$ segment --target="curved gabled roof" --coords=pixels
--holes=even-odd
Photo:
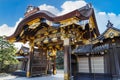
[[[96,17],[94,16],[94,12],[93,8],[90,7],[90,5],[87,5],[79,9],[77,9],[71,12],[64,15],[58,16],[56,16],[51,13],[47,11],[41,10],[29,16],[24,18],[19,24],[15,32],[13,32],[15,33],[10,36],[6,38],[8,39],[13,38],[18,36],[16,35],[19,35],[23,28],[26,24],[27,23],[32,20],[36,19],[37,18],[45,18],[47,20],[54,22],[60,22],[60,21],[75,17],[79,18],[80,20],[84,20],[89,19],[90,16]],[[97,33],[98,36],[99,34],[99,33],[95,18],[93,18],[94,20]]]
[[[119,29],[115,27],[114,27],[112,23],[109,23],[109,20],[106,27],[108,28],[103,32],[103,33],[96,38],[92,40],[94,44],[104,43],[102,42],[105,40],[112,39],[116,37],[120,37],[120,29]]]
[[[101,40],[105,39],[105,34],[107,34],[108,30],[110,30],[111,29],[116,31],[120,33],[120,29],[118,29],[114,27],[108,27],[102,34],[95,39],[96,41],[96,39]],[[107,36],[107,38],[108,38],[108,37]]]

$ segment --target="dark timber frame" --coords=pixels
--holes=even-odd
[[[94,78],[93,76],[92,79],[97,79],[95,80],[99,79],[101,76],[101,80],[109,80],[113,79],[118,80],[120,79],[120,53],[119,55],[120,49],[120,30],[112,26],[114,25],[109,21],[108,20],[107,29],[105,32],[95,39],[92,39],[92,55],[91,53],[91,49],[90,51],[91,46],[87,45],[88,46],[83,45],[83,47],[79,47],[73,51],[79,56],[77,57],[88,57],[89,67],[89,73],[87,74],[91,74],[91,57],[102,56],[103,56],[104,60],[103,58],[104,62],[104,73],[101,74],[103,74],[102,76],[97,73],[93,73]],[[78,76],[76,76],[75,79],[79,79],[77,80],[81,79],[80,75]],[[86,77],[88,77],[87,75]],[[87,51],[84,51],[85,50]],[[98,77],[99,75],[99,78]]]

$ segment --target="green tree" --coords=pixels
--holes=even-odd
[[[4,72],[8,70],[9,69],[5,69],[9,67],[7,66],[17,63],[17,60],[15,58],[16,49],[13,44],[10,43],[2,37],[0,37],[0,72]]]
[[[63,63],[64,65],[64,55],[63,51],[59,51],[57,52],[56,61],[56,65],[57,69],[63,69],[64,68]]]

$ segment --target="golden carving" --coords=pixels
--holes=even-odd
[[[33,52],[34,46],[34,40],[30,40],[29,44],[30,48],[29,51],[32,52]]]
[[[15,42],[16,40],[16,38],[10,38],[8,41],[11,43]]]
[[[27,77],[30,77],[30,72],[27,72]]]
[[[119,36],[120,32],[116,31],[111,28],[104,34],[105,39],[106,38],[112,38],[118,36]]]
[[[57,38],[52,38],[53,43],[54,42],[57,42],[58,41]]]
[[[28,27],[31,29],[34,29],[38,27],[40,24],[40,22],[35,22],[37,23],[34,23]]]
[[[92,15],[89,19],[89,22],[90,28],[95,28],[95,23],[93,18]]]
[[[53,30],[55,31],[52,31],[52,33],[57,33],[57,30]]]
[[[46,31],[47,32],[44,32],[45,37],[46,36],[50,34]]]
[[[53,47],[51,47],[49,51],[51,52],[50,56],[56,56],[57,49],[54,48],[53,50]]]
[[[56,75],[57,71],[56,72],[56,68],[53,72],[54,75]]]
[[[43,42],[43,43],[47,44],[49,41],[48,37],[47,39],[46,37]]]
[[[60,24],[63,24],[59,27],[63,27],[71,25],[78,22],[80,20],[78,18],[74,17],[75,18],[71,18],[64,20],[60,21]]]
[[[22,33],[21,31],[20,36],[22,36],[24,32],[24,30],[22,30]]]
[[[40,19],[38,18],[36,19],[35,19],[27,23],[29,25],[31,25],[40,21]]]
[[[68,73],[64,73],[64,80],[70,80],[70,75]]]
[[[35,19],[27,23],[28,24],[30,29],[34,29],[40,25],[40,19],[38,18],[36,19]]]
[[[112,39],[112,42],[115,42],[115,39]]]

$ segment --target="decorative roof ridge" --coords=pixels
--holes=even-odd
[[[48,11],[44,10],[40,10],[28,16],[24,17],[24,19],[25,19],[38,13],[44,13],[52,17],[56,17],[57,16]]]
[[[93,39],[93,41],[99,39],[103,38],[105,33],[110,29],[117,30],[115,31],[120,31],[120,29],[117,28],[113,26],[113,25],[110,21],[109,19],[108,22],[106,26],[107,28],[104,32],[97,37],[98,38]]]
[[[77,15],[75,16],[80,16],[81,15],[85,17],[86,17],[90,16],[88,15],[85,16],[85,14],[80,12],[84,10],[88,11],[88,9],[92,9],[92,8],[91,4],[86,4],[86,5],[78,9],[76,9],[68,13],[61,15],[57,16],[50,12],[45,10],[39,10],[25,17],[24,19],[28,18],[36,14],[38,14],[42,13],[50,17],[50,18],[54,18],[53,21],[59,20],[57,19],[55,18],[59,18],[70,14],[75,13]],[[78,14],[79,13],[81,14]],[[51,21],[52,21],[52,20],[51,19]]]
[[[27,17],[35,13],[40,10],[39,8],[31,5],[30,4],[27,8],[26,12],[25,12],[24,16]]]
[[[87,9],[92,8],[92,5],[89,3],[84,6],[76,10],[80,11],[84,9]]]

